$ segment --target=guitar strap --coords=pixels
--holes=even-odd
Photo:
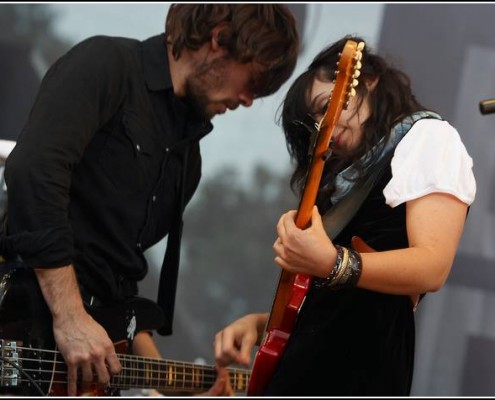
[[[357,184],[349,194],[341,200],[326,213],[322,217],[322,219],[325,230],[331,239],[334,240],[356,213],[359,209],[375,184],[383,174],[387,165],[391,158],[389,157],[383,157],[380,161],[374,168],[371,174],[359,184]]]
[[[172,329],[176,294],[180,256],[181,241],[183,226],[183,214],[184,208],[185,186],[189,152],[189,148],[186,148],[184,153],[183,160],[184,165],[180,187],[179,198],[179,209],[176,214],[170,230],[170,233],[167,240],[167,246],[160,272],[160,278],[158,290],[157,303],[163,310],[165,320],[164,325],[156,330],[160,335],[164,336],[172,334]]]
[[[359,209],[375,184],[382,177],[386,167],[390,164],[395,148],[400,141],[417,121],[426,118],[442,119],[439,115],[433,112],[427,111],[418,111],[406,117],[393,126],[390,138],[384,146],[381,157],[372,168],[371,173],[361,180],[352,185],[347,181],[344,185],[349,186],[339,193],[340,200],[326,213],[322,217],[323,223],[325,230],[331,239],[335,239],[342,230],[348,223]],[[352,176],[356,172],[350,169],[346,169],[337,179],[337,183],[345,181],[345,176]],[[365,159],[370,156],[366,155],[362,157]]]

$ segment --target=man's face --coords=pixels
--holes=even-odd
[[[208,119],[212,119],[215,115],[225,113],[227,109],[234,110],[240,105],[247,107],[251,106],[256,96],[254,92],[254,78],[257,72],[255,66],[251,63],[243,64],[230,58],[224,57],[219,57],[211,61],[198,64],[196,71],[187,78],[185,86],[186,90],[186,99],[190,104],[199,114]]]

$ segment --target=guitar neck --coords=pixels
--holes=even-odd
[[[152,388],[158,390],[197,393],[208,390],[214,383],[217,376],[216,370],[214,366],[167,360],[155,359],[120,354],[119,357],[122,367],[122,371],[111,379],[111,386],[122,389],[141,388]],[[235,392],[245,392],[249,382],[251,371],[244,369],[229,368],[228,370],[232,387]]]
[[[113,376],[110,381],[109,387],[103,390],[154,389],[170,393],[200,393],[208,390],[215,382],[217,375],[215,367],[210,365],[202,365],[184,362],[143,357],[125,354],[119,352],[118,355],[122,368],[121,372]],[[38,349],[30,347],[24,347],[15,342],[10,342],[2,340],[0,348],[3,361],[0,365],[0,388],[4,386],[36,386],[39,392],[52,395],[63,396],[67,395],[67,368],[61,353],[54,350]],[[236,393],[246,392],[252,372],[246,369],[228,368],[232,388]],[[103,395],[101,387],[94,381],[89,388],[78,393],[81,395]],[[23,371],[21,375],[16,374],[16,370]]]
[[[329,155],[330,145],[335,127],[343,108],[347,106],[348,99],[355,94],[355,90],[350,88],[358,83],[351,81],[354,75],[354,70],[360,68],[359,64],[355,63],[358,44],[352,41],[347,41],[338,65],[338,73],[333,92],[330,97],[328,106],[324,116],[318,125],[318,136],[313,151],[304,189],[295,219],[296,226],[301,229],[305,229],[310,225],[312,214],[319,188],[325,165],[325,161]],[[269,319],[265,330],[265,334],[274,329],[279,329],[286,332],[290,331],[294,322],[294,316],[297,312],[296,308],[300,307],[307,291],[311,283],[312,277],[301,274],[297,274],[282,270],[273,302]],[[291,303],[292,298],[296,303]]]

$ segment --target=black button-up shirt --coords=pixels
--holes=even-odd
[[[163,34],[142,42],[132,39],[97,36],[86,40],[77,45],[51,67],[42,82],[31,113],[16,146],[7,160],[5,174],[8,196],[7,224],[3,227],[2,251],[8,255],[19,255],[30,267],[56,267],[74,263],[80,284],[103,301],[114,300],[137,293],[137,281],[145,276],[147,267],[143,252],[168,234],[173,220],[192,196],[199,182],[201,166],[198,140],[212,130],[212,124],[192,114],[184,103],[174,96]],[[189,150],[186,180],[182,181],[185,148]],[[183,205],[178,199],[183,188]]]

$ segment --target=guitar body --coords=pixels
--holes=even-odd
[[[264,343],[257,352],[254,366],[248,391],[248,395],[253,396],[258,396],[262,394],[274,373],[280,357],[283,353],[291,332],[296,321],[299,309],[303,302],[306,294],[312,281],[310,277],[300,274],[296,274],[293,283],[293,289],[291,293],[291,297],[287,304],[287,308],[284,313],[280,324],[281,329],[273,329],[268,332]],[[374,250],[358,236],[352,237],[352,247],[359,252],[373,252]]]
[[[269,331],[262,346],[258,350],[253,367],[250,383],[247,393],[250,396],[258,396],[262,394],[264,389],[275,372],[275,369],[289,339],[292,330],[295,324],[299,310],[309,289],[312,279],[311,277],[301,274],[297,274],[293,277],[292,284],[292,290],[285,309],[279,324],[279,328],[274,328]],[[282,275],[287,272],[282,271]]]

